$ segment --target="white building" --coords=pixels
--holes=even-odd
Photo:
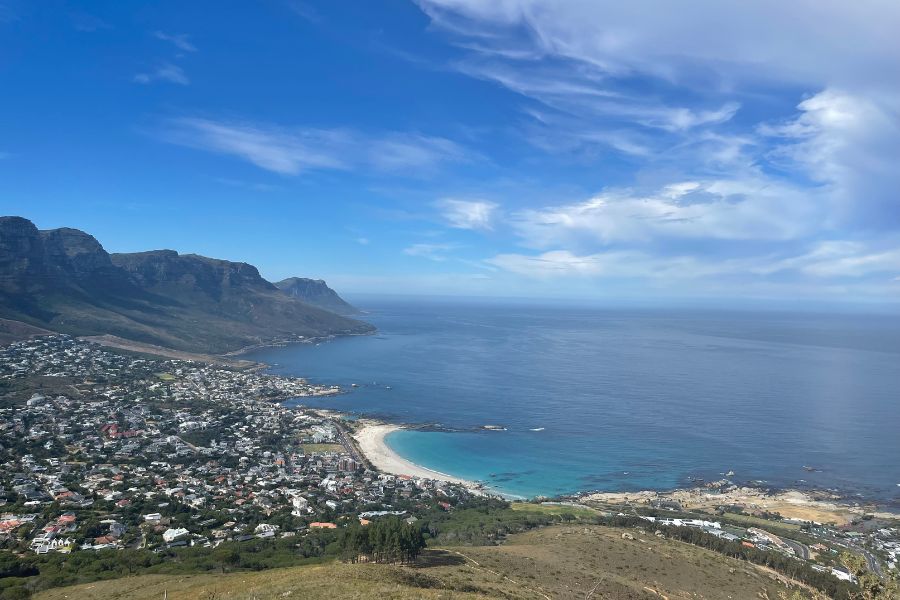
[[[173,529],[171,528],[166,530],[163,534],[163,539],[166,543],[170,543],[179,538],[190,533],[187,529],[183,528],[179,528]]]

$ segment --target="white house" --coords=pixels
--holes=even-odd
[[[186,535],[190,532],[184,528],[177,528],[175,529],[171,528],[166,530],[163,534],[163,539],[166,543],[170,543],[182,536]]]

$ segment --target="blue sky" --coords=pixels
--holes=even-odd
[[[738,2],[640,0],[633,2],[497,0],[182,2],[83,2],[0,0],[0,212],[30,217],[41,228],[73,226],[94,234],[110,252],[167,248],[253,263],[271,280],[293,275],[323,277],[341,291],[636,300],[733,299],[894,302],[900,295],[900,5],[893,1],[827,2]]]

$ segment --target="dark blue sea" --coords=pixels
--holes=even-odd
[[[771,487],[831,488],[895,504],[900,497],[900,320],[897,316],[640,309],[632,310],[419,301],[372,301],[364,303],[365,319],[379,327],[376,335],[261,350],[249,356],[272,365],[272,371],[345,387],[348,394],[304,403],[446,430],[402,431],[387,437],[391,447],[409,460],[460,477],[482,481],[506,494],[530,497],[593,490],[669,489],[717,479],[732,469],[738,482],[760,481]],[[502,426],[506,431],[481,431],[483,425]]]

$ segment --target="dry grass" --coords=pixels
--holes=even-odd
[[[462,600],[501,598],[580,600],[608,598],[729,599],[778,598],[778,592],[786,589],[773,573],[684,543],[634,533],[634,541],[621,538],[624,530],[599,526],[554,526],[510,537],[505,545],[490,547],[459,547],[428,551],[419,565],[412,567],[338,563],[246,573],[169,576],[157,575],[136,577],[47,591],[37,596],[37,600],[159,600],[167,589],[170,600],[226,600],[343,599],[382,598],[386,599],[439,598]]]

